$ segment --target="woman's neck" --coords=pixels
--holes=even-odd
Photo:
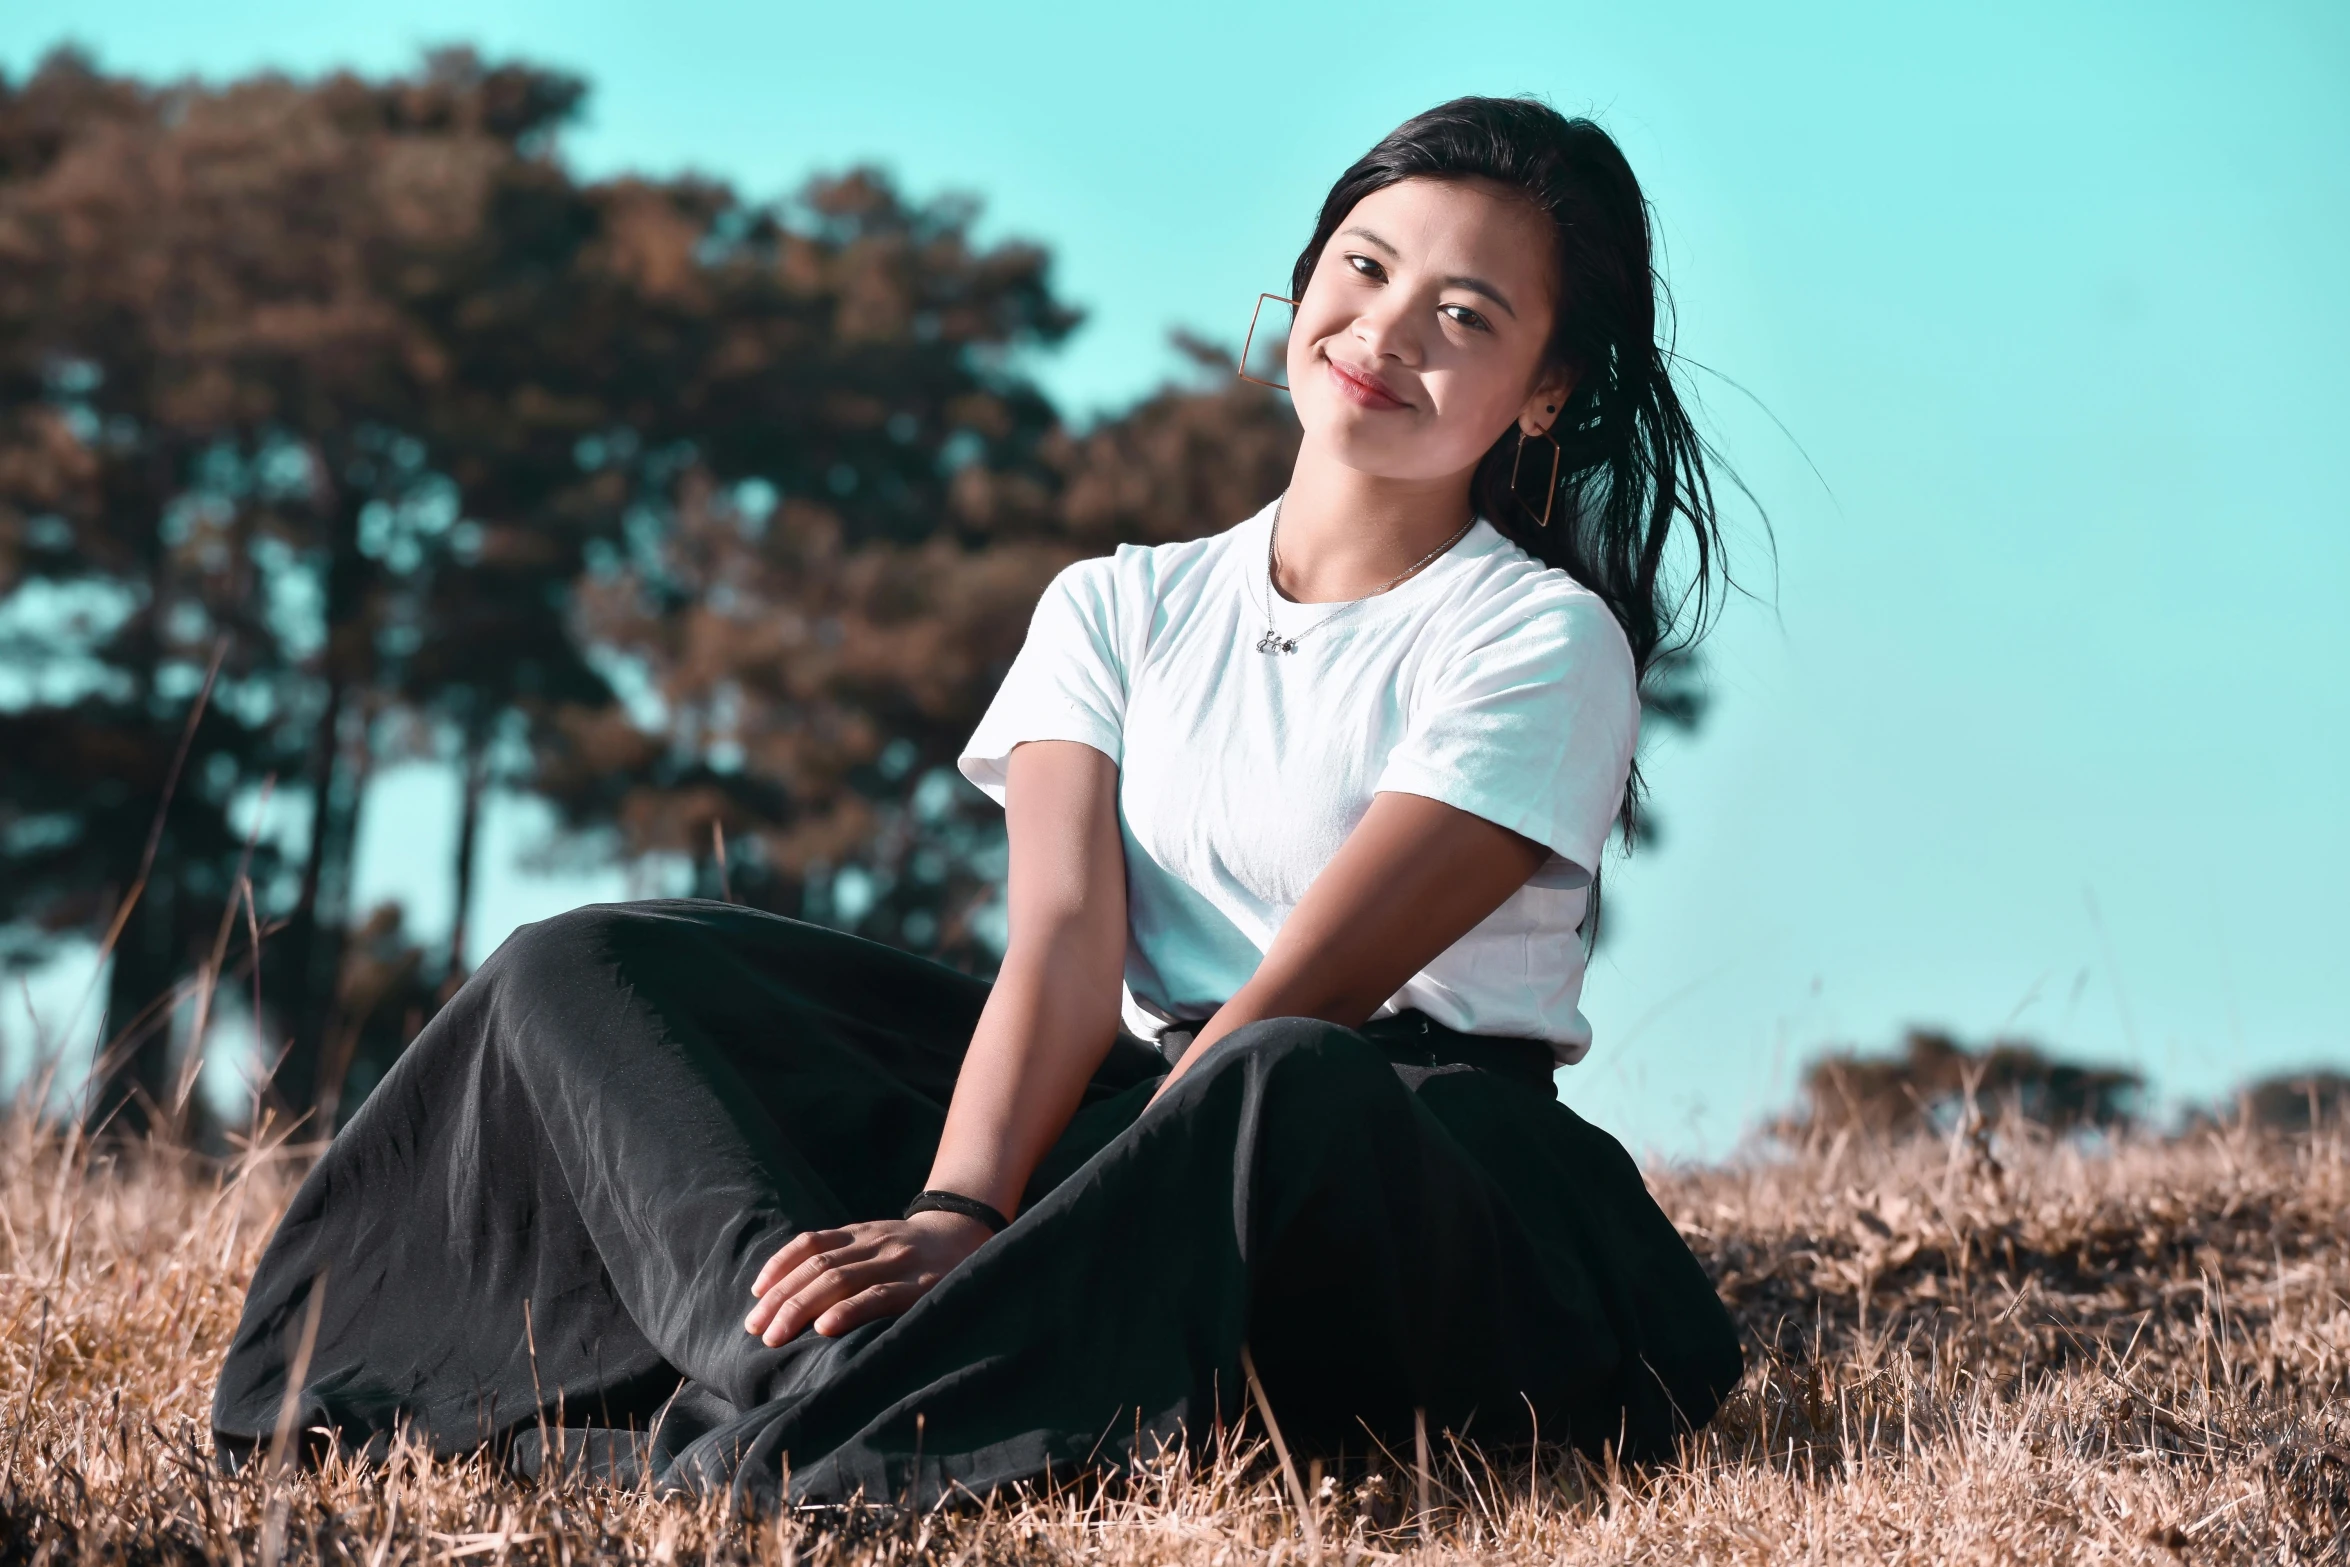
[[[1384,479],[1347,466],[1308,444],[1300,450],[1280,511],[1276,587],[1287,597],[1299,603],[1336,602],[1366,597],[1457,534],[1470,514],[1469,488],[1473,470],[1431,481]]]

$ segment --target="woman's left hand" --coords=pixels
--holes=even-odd
[[[966,1216],[930,1210],[908,1219],[859,1222],[836,1228],[800,1232],[767,1261],[752,1287],[758,1301],[746,1320],[746,1329],[770,1346],[782,1344],[812,1325],[821,1336],[839,1336],[862,1323],[903,1313],[992,1234],[987,1225]]]

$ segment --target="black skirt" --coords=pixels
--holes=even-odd
[[[1415,1417],[1475,1440],[1556,1440],[1653,1458],[1710,1416],[1742,1370],[1734,1327],[1707,1278],[1617,1143],[1560,1104],[1526,1043],[1450,1034],[1412,1013],[1359,1030],[1296,1017],[1236,1029],[1145,1110],[1166,1062],[1123,1035],[1031,1183],[1020,1214],[901,1317],[768,1348],[743,1328],[760,1265],[798,1230],[897,1215],[924,1182],[987,983],[872,941],[722,903],[663,901],[588,907],[517,931],[421,1033],[301,1185],[260,1263],[214,1399],[219,1452],[230,1465],[270,1440],[317,1289],[321,1298],[294,1418],[347,1450],[382,1451],[400,1429],[450,1455],[491,1445],[527,1472],[550,1459],[773,1501],[912,1496],[1120,1466],[1241,1416],[1245,1343],[1287,1439],[1307,1451],[1409,1450]]]

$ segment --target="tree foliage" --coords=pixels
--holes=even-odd
[[[968,199],[911,200],[872,169],[817,179],[787,199],[755,200],[705,178],[583,180],[559,155],[585,86],[562,73],[447,50],[406,75],[155,85],[108,75],[69,52],[0,87],[0,960],[30,964],[75,935],[112,943],[95,1117],[135,1124],[183,1113],[186,1017],[220,994],[255,996],[284,1108],[347,1109],[461,977],[484,799],[527,792],[552,804],[569,849],[632,860],[662,885],[830,921],[984,972],[1002,949],[1001,823],[951,763],[1017,649],[1043,583],[1076,557],[1229,527],[1279,490],[1298,438],[1284,402],[1231,376],[1228,350],[1181,339],[1201,373],[1087,429],[1061,420],[1030,372],[1078,323],[1036,245],[980,241]],[[415,756],[444,762],[461,783],[451,940],[425,951],[399,909],[354,908],[353,863],[372,776]],[[1694,685],[1661,684],[1658,717],[1694,721]]]
[[[977,243],[968,201],[911,202],[869,170],[761,204],[704,179],[581,181],[556,153],[583,86],[561,74],[446,52],[408,76],[151,87],[62,53],[0,92],[0,920],[13,961],[35,961],[65,935],[113,933],[99,1116],[141,1122],[178,1099],[171,1019],[264,937],[262,1011],[285,1050],[276,1091],[296,1108],[363,1086],[458,975],[481,798],[492,789],[542,792],[574,831],[633,856],[670,856],[707,890],[866,924],[884,936],[983,966],[991,833],[941,772],[1016,648],[1033,598],[1058,565],[1122,537],[1172,537],[1167,496],[1199,490],[1185,468],[1220,424],[1245,439],[1228,516],[1286,469],[1284,415],[1257,398],[1169,393],[1136,413],[1118,487],[1097,472],[1121,435],[1067,431],[1024,367],[1075,325],[1036,246]],[[456,941],[426,962],[392,912],[350,906],[359,817],[377,765],[417,753],[447,758],[464,782]],[[836,895],[862,876],[867,909]]]

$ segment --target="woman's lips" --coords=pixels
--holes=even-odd
[[[1332,378],[1341,395],[1361,406],[1372,409],[1389,410],[1411,406],[1373,378],[1349,369],[1335,359],[1327,360]]]

